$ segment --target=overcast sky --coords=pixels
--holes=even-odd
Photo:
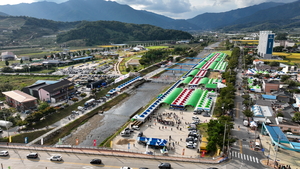
[[[265,2],[271,2],[269,1],[287,3],[297,1],[295,0],[106,0],[109,1],[115,1],[121,4],[126,4],[137,10],[145,10],[166,16],[176,19],[187,19],[192,18],[200,14],[207,12],[223,12],[228,11],[239,8],[242,8]],[[25,3],[30,3],[40,1],[45,1],[45,0],[0,0],[0,5],[12,4]],[[64,2],[69,0],[47,0],[46,1],[60,3]]]

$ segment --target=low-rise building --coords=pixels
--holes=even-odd
[[[5,52],[2,52],[1,55],[2,61],[15,60],[17,58],[16,55],[15,56],[13,52],[7,52],[9,51]]]
[[[69,95],[75,93],[74,83],[73,83],[68,80],[62,80],[62,81],[39,88],[39,94],[40,100],[52,103],[55,103],[63,100],[68,99]]]
[[[263,90],[267,93],[270,93],[274,91],[278,91],[279,90],[280,82],[277,80],[270,80],[272,81],[263,80],[263,82],[262,86]]]
[[[18,111],[22,111],[22,112],[26,110],[33,109],[37,107],[37,98],[34,97],[23,92],[18,90],[13,90],[15,91],[1,92],[5,95],[6,101],[8,105],[13,107],[17,109]]]

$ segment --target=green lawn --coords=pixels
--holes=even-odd
[[[42,135],[50,131],[52,129],[47,129],[49,130],[42,130],[38,131],[30,132],[23,133],[12,136],[12,143],[25,143],[25,137],[26,137],[29,139],[26,141],[30,142]],[[5,138],[1,138],[0,141],[1,142],[8,142],[8,138],[6,136]]]
[[[226,54],[229,56],[231,56],[232,51],[228,50],[224,51],[218,51]]]

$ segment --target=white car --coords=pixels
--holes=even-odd
[[[139,130],[141,129],[137,126],[132,126],[132,129],[135,130]]]
[[[50,157],[50,161],[62,161],[62,156],[58,155],[55,155]]]
[[[198,116],[194,116],[193,115],[192,120],[200,120]]]
[[[8,151],[0,151],[0,156],[8,156],[9,155]]]
[[[126,166],[119,168],[121,169],[133,169],[130,167],[124,167]]]

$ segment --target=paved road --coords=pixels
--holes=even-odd
[[[61,152],[61,153],[44,150],[45,151],[35,151],[25,150],[9,149],[10,156],[6,157],[0,157],[0,162],[3,166],[3,168],[8,168],[9,165],[11,169],[45,169],[43,168],[52,169],[95,169],[99,168],[104,169],[119,168],[122,166],[128,166],[136,169],[140,167],[147,167],[152,169],[157,168],[157,165],[162,162],[167,162],[171,163],[173,169],[190,169],[194,168],[201,169],[205,169],[209,167],[217,167],[220,169],[233,169],[240,168],[240,166],[244,166],[242,168],[252,169],[256,168],[249,165],[241,164],[239,161],[233,160],[230,162],[218,164],[207,164],[199,163],[183,162],[163,160],[153,159],[146,159],[140,158],[137,160],[134,158],[115,156],[96,155],[90,154]],[[53,162],[49,160],[52,155],[59,155],[63,157],[63,162]],[[89,164],[90,160],[95,158],[99,158],[103,161],[103,165],[93,165]],[[39,154],[39,158],[35,159],[27,159],[26,155],[31,152],[36,152]]]
[[[246,119],[245,118],[242,112],[243,111],[242,106],[242,102],[243,100],[242,95],[242,91],[237,89],[235,100],[235,113],[234,124],[235,122],[234,128],[232,131],[232,135],[238,138],[238,141],[234,143],[231,149],[230,157],[241,162],[241,165],[252,166],[256,168],[265,168],[260,164],[260,160],[265,159],[264,154],[260,151],[254,151],[251,146],[250,147],[252,141],[253,143],[255,139],[258,135],[258,131],[250,131],[250,128],[243,126],[243,119]],[[238,70],[236,78],[236,84],[241,84],[242,82],[242,75],[241,70],[242,72],[242,61],[241,56],[239,59]]]

